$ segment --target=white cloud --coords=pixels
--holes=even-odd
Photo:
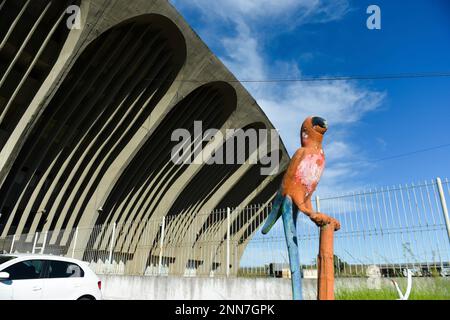
[[[265,62],[260,51],[260,45],[258,39],[252,36],[251,32],[248,26],[240,20],[236,24],[237,36],[232,38],[225,38],[222,40],[222,44],[225,50],[222,60],[224,63],[240,80],[245,79],[249,79],[264,78],[266,75],[265,66],[266,60]]]
[[[333,142],[328,144],[327,147],[327,159],[337,160],[352,156],[354,151],[352,149],[346,142],[342,141],[335,141]]]
[[[244,19],[247,21],[255,21],[262,20],[277,24],[288,24],[293,27],[304,23],[313,22],[325,22],[340,19],[349,9],[348,0],[244,0],[224,0],[220,1],[208,0],[172,0],[171,2],[177,7],[197,7],[206,19],[215,19],[219,18],[223,20],[235,21]]]
[[[301,82],[302,83],[287,84],[283,87],[278,85],[271,88],[267,85],[265,90],[261,89],[255,92],[255,97],[276,127],[280,128],[282,137],[286,139],[286,146],[292,153],[298,145],[299,138],[299,131],[302,119],[310,115],[318,115],[327,119],[330,125],[330,132],[356,122],[369,112],[375,110],[380,106],[385,94],[368,90],[346,82],[319,82],[315,83]],[[295,136],[295,140],[290,139]]]

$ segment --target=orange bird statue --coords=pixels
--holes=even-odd
[[[272,209],[262,230],[262,234],[267,234],[281,215],[282,217],[289,256],[293,296],[293,300],[302,300],[302,292],[301,275],[296,225],[299,210],[310,218],[317,226],[321,227],[320,245],[318,262],[319,274],[319,299],[324,296],[326,291],[329,299],[333,297],[330,291],[330,285],[326,280],[334,281],[333,258],[333,232],[340,229],[340,225],[337,220],[313,209],[311,197],[319,182],[325,167],[325,156],[322,146],[322,140],[328,128],[327,121],[320,117],[308,117],[303,123],[301,129],[301,148],[297,150],[290,162],[283,179],[281,187],[274,200]],[[331,277],[329,262],[331,253]],[[323,260],[324,256],[327,261]]]

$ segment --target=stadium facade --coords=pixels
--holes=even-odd
[[[205,218],[197,213],[223,209],[270,203],[279,185],[283,171],[289,159],[283,143],[279,140],[279,150],[280,168],[276,175],[263,175],[259,172],[263,164],[177,164],[171,161],[171,151],[176,143],[170,139],[174,130],[184,128],[192,132],[195,121],[201,121],[204,129],[274,129],[272,124],[252,97],[201,40],[171,5],[166,0],[80,0],[76,1],[24,0],[0,0],[0,236],[50,231],[70,230],[114,223],[136,223],[137,230],[128,230],[123,241],[114,244],[114,252],[127,251],[131,265],[138,255],[140,261],[149,260],[151,249],[138,249],[148,221],[172,217],[165,233],[181,237],[180,225],[196,234],[209,233],[221,245],[224,235],[221,229],[208,230],[212,218]],[[247,242],[262,219],[259,211],[243,216],[237,211],[233,211],[232,221],[243,221],[232,233],[233,241]],[[49,245],[70,248],[73,233],[49,239]],[[69,28],[70,6],[80,7],[79,23]],[[219,141],[211,146],[226,153],[226,144]],[[154,244],[159,235],[153,234],[149,242]],[[97,235],[84,238],[85,243]],[[248,146],[248,155],[255,151]],[[214,221],[216,226],[227,222]]]

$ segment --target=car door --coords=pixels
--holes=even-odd
[[[48,300],[73,300],[83,296],[82,281],[84,274],[83,270],[76,264],[69,262],[54,260],[46,260],[46,271],[44,279],[44,284],[43,299]]]
[[[43,280],[41,277],[43,270],[43,266],[44,264],[42,260],[26,260],[15,263],[1,271],[8,272],[10,276],[9,280],[12,291],[12,299],[17,300],[41,300],[43,293]]]
[[[2,279],[4,280],[0,280],[0,300],[9,300],[13,299],[13,295],[12,282],[10,279]],[[4,272],[1,270],[0,268],[0,272]]]
[[[0,280],[0,300],[9,300],[13,299],[13,292],[12,285],[12,281],[8,280]]]
[[[13,298],[12,281],[9,279],[3,279],[1,280],[0,281],[0,300],[10,300]],[[0,272],[3,272],[3,268],[4,270],[8,265],[9,267],[9,261],[15,258],[16,257],[0,256]]]

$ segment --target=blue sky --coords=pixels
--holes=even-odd
[[[170,0],[211,49],[239,79],[261,79],[408,73],[425,72],[450,72],[450,3],[445,0],[382,0],[377,1],[353,0],[245,0]],[[299,145],[299,127],[304,118],[311,114],[323,116],[328,120],[330,128],[325,140],[325,152],[327,156],[327,167],[317,192],[321,195],[333,194],[340,191],[428,180],[437,176],[449,177],[450,147],[379,162],[372,161],[450,143],[449,127],[450,113],[450,78],[425,78],[421,79],[379,80],[244,84],[278,129],[291,155]],[[368,30],[366,9],[371,3],[381,7],[382,30]]]

